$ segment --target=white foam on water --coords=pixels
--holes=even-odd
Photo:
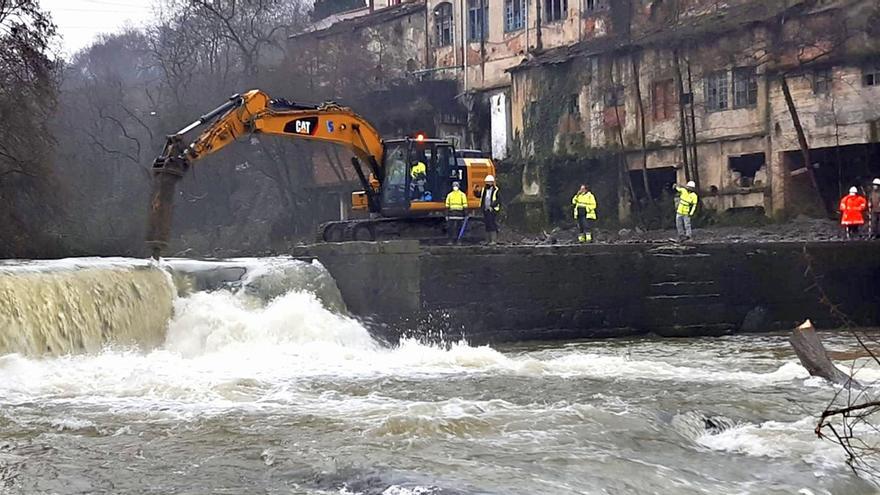
[[[199,292],[176,300],[163,347],[147,353],[109,347],[96,355],[75,355],[49,359],[33,359],[14,354],[0,356],[0,401],[26,400],[33,397],[153,398],[158,400],[198,403],[207,402],[213,407],[230,407],[239,402],[257,402],[291,383],[318,377],[340,377],[348,379],[365,379],[386,376],[415,380],[451,374],[478,373],[580,377],[607,380],[637,380],[703,382],[731,382],[746,387],[780,384],[808,377],[804,369],[792,361],[771,372],[707,370],[696,363],[691,367],[674,365],[658,360],[637,360],[621,355],[576,350],[560,355],[508,355],[486,346],[472,346],[462,342],[449,345],[428,345],[409,338],[393,349],[380,346],[357,320],[331,310],[311,292],[293,290],[268,302],[245,294],[222,290],[209,293]],[[251,380],[256,385],[249,387],[241,384]]]
[[[82,430],[92,428],[97,428],[97,425],[93,422],[89,420],[67,417],[69,418],[58,418],[51,420],[51,426],[59,431],[71,431]]]
[[[427,487],[421,486],[409,487],[405,487],[397,485],[392,485],[383,491],[381,495],[433,495],[439,493],[439,490],[435,487]]]
[[[816,418],[807,417],[795,422],[768,421],[760,424],[746,423],[715,433],[707,432],[696,439],[698,444],[713,450],[771,459],[782,459],[797,458],[821,468],[837,469],[845,466],[845,455],[840,447],[831,442],[818,439],[813,432],[817,422]]]
[[[812,377],[793,359],[755,372],[748,361],[731,358],[720,364],[708,352],[690,361],[659,355],[634,359],[619,347],[587,344],[516,354],[463,342],[431,345],[407,338],[391,349],[380,345],[362,324],[339,308],[323,267],[285,259],[228,261],[225,266],[247,266],[243,291],[196,292],[176,299],[163,343],[150,351],[110,345],[98,353],[37,358],[18,354],[0,355],[0,409],[16,404],[20,421],[41,422],[56,430],[76,434],[98,428],[101,414],[132,414],[152,420],[193,421],[235,410],[305,415],[340,424],[376,441],[433,439],[444,437],[493,439],[494,445],[508,448],[556,445],[574,429],[616,423],[613,414],[631,414],[630,405],[619,398],[596,396],[604,404],[597,406],[573,402],[518,404],[499,399],[396,397],[382,389],[383,380],[436,381],[463,375],[500,375],[636,383],[661,389],[671,383],[711,383],[759,392],[758,387],[822,388],[832,386]],[[699,418],[684,431],[691,447],[766,459],[799,459],[821,470],[845,468],[839,446],[813,438],[814,420],[733,424],[708,433]],[[392,485],[384,492],[390,495],[431,494],[432,487]],[[214,263],[183,260],[167,262],[191,271],[210,270]],[[860,370],[857,378],[867,383],[880,378],[880,370],[870,367]],[[50,269],[76,269],[77,263],[92,267],[105,261],[64,262]],[[266,465],[274,464],[276,453],[268,449],[261,454]],[[305,277],[288,286],[275,279],[293,276]],[[42,417],[26,411],[33,406],[50,410]],[[248,284],[260,284],[260,291],[247,291]],[[107,265],[125,265],[126,260],[113,260]],[[115,434],[131,434],[125,426]]]
[[[365,350],[375,350],[379,347],[363,327],[353,319],[328,311],[312,293],[290,292],[273,300],[263,307],[259,301],[222,291],[211,293],[197,293],[175,302],[175,316],[169,325],[165,346],[166,350],[188,357],[204,356],[210,354],[244,356],[263,355],[269,358],[278,353],[277,346],[282,346],[282,350],[293,351],[298,348],[312,356],[312,360],[320,358],[321,348],[328,347],[335,351],[346,348]]]

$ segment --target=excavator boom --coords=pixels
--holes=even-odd
[[[153,170],[155,175],[148,231],[148,241],[154,257],[158,258],[169,240],[175,186],[194,162],[220,150],[242,136],[253,133],[279,135],[339,144],[353,152],[360,162],[365,163],[375,179],[381,183],[385,176],[382,168],[384,148],[380,135],[367,121],[348,108],[331,103],[314,106],[297,105],[283,100],[272,100],[263,91],[253,90],[246,93],[232,96],[228,101],[174,134],[168,136],[163,153],[154,161]],[[372,209],[378,209],[375,184],[371,184],[361,166],[355,161],[355,169],[367,194]],[[204,125],[208,126],[190,143],[185,142],[186,135]]]

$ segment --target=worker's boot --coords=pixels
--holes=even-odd
[[[587,238],[585,234],[579,234],[578,239],[579,243],[585,243],[587,242]]]
[[[592,233],[589,233],[585,234],[585,243],[592,243],[593,241]]]
[[[497,232],[491,231],[492,232],[488,232],[488,244],[491,245],[495,245],[497,242]]]

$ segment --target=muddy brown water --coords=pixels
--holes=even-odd
[[[813,435],[816,418],[836,389],[807,375],[790,350],[785,334],[678,340],[653,339],[536,343],[491,348],[455,343],[428,345],[409,340],[392,349],[375,342],[360,323],[346,315],[318,272],[291,267],[294,261],[250,261],[269,293],[240,286],[212,292],[192,292],[173,300],[174,314],[159,345],[144,346],[110,341],[102,349],[57,356],[10,352],[0,355],[0,493],[103,493],[424,494],[821,493],[848,494],[877,493],[874,485],[851,474],[838,447]],[[835,353],[857,353],[856,342],[844,334],[822,334]],[[858,376],[867,383],[880,378],[880,370],[868,365]]]

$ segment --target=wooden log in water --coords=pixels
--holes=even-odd
[[[803,366],[807,369],[811,376],[817,376],[845,387],[862,388],[860,384],[846,373],[837,368],[829,357],[810,320],[807,320],[793,331],[790,342]]]

